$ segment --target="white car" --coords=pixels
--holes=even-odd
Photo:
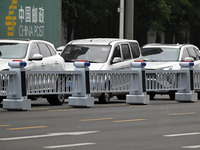
[[[143,46],[141,50],[142,51],[143,59],[146,63],[145,69],[155,69],[174,70],[178,70],[180,69],[179,62],[186,61],[193,61],[194,63],[194,69],[200,69],[200,53],[198,47],[195,46],[190,44],[148,44],[144,46]]]
[[[9,69],[8,62],[15,60],[21,61],[25,61],[28,65],[24,68],[27,70],[42,71],[54,71],[60,70],[60,71],[64,70],[64,59],[59,55],[55,49],[53,44],[52,43],[40,40],[0,40],[0,71],[8,70]],[[64,96],[58,95],[54,95],[47,97],[48,102],[51,104],[62,104],[64,101]]]
[[[106,38],[94,38],[90,39],[87,39],[75,40],[68,43],[64,49],[61,54],[65,61],[65,70],[74,70],[73,62],[77,60],[86,60],[91,63],[89,69],[92,70],[116,70],[129,69],[131,68],[130,63],[137,59],[138,60],[142,60],[142,58],[140,48],[138,42],[135,40],[120,39]],[[104,93],[101,95],[93,95],[94,97],[98,97],[101,103],[105,103],[109,102],[111,96],[115,95],[113,94]],[[119,100],[120,99],[124,99],[126,95],[118,95]]]
[[[61,46],[56,49],[59,55],[60,54],[61,54],[63,50],[65,47],[66,46]]]
[[[141,52],[142,50],[143,59],[146,63],[145,69],[155,70],[159,69],[164,70],[180,70],[180,67],[179,63],[183,61],[190,61],[194,62],[194,69],[200,69],[200,52],[198,48],[198,47],[195,46],[190,44],[159,44],[153,43],[155,44],[148,44],[142,47]],[[170,97],[170,99],[174,100],[175,98],[175,92],[170,92],[172,93],[168,93]],[[156,93],[157,94],[159,93],[155,92],[151,92],[150,95],[150,99],[153,99]]]

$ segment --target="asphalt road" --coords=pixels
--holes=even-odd
[[[130,105],[125,103],[125,101],[119,101],[114,98],[109,104],[101,104],[95,103],[95,106],[91,108],[75,108],[69,107],[67,102],[60,106],[50,106],[44,98],[37,101],[32,101],[32,109],[28,111],[11,111],[3,110],[0,104],[0,150],[33,150],[56,149],[62,150],[66,149],[73,150],[150,150],[176,150],[200,148],[200,102],[190,103],[181,103],[169,100],[168,97],[157,97],[158,99],[151,101],[149,105]]]

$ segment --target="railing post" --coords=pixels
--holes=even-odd
[[[198,94],[194,92],[193,74],[193,69],[194,63],[192,62],[180,62],[179,65],[181,66],[181,70],[187,71],[186,72],[186,74],[180,75],[179,76],[179,89],[177,93],[175,93],[175,100],[180,101],[187,101],[194,102],[198,100],[197,95]]]
[[[132,66],[132,70],[139,72],[135,75],[135,79],[131,79],[131,90],[133,90],[127,95],[126,96],[126,103],[133,104],[148,104],[150,103],[149,99],[149,95],[146,94],[146,82],[145,71],[144,67],[146,66],[146,63],[142,62],[132,62],[131,65]]]
[[[88,62],[80,62],[76,61],[78,62],[74,62],[75,69],[76,71],[80,71],[81,73],[82,74],[78,75],[78,93],[73,93],[71,97],[68,98],[68,104],[69,106],[78,107],[90,107],[94,106],[94,97],[91,97],[90,90],[90,84],[89,73],[89,69],[90,63]]]
[[[12,95],[8,95],[7,94],[7,98],[5,99],[3,99],[3,109],[12,110],[26,110],[31,109],[31,100],[29,99],[27,99],[26,82],[26,70],[23,68],[26,66],[26,62],[18,61],[12,61],[14,62],[9,62],[8,65],[12,68],[8,69],[11,71],[15,71],[16,73],[17,74],[13,75],[13,78],[10,78],[9,76],[8,85],[8,93],[9,94],[9,89],[12,89],[14,94]]]

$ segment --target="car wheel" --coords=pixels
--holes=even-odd
[[[122,94],[124,95],[117,95],[118,100],[126,100],[126,94]]]
[[[175,92],[170,92],[172,93],[169,93],[170,100],[175,100]]]
[[[28,99],[35,100],[37,100],[38,97],[36,96],[28,96]]]
[[[0,97],[0,103],[2,103],[3,99],[7,98],[5,97]]]
[[[64,94],[61,94],[57,95],[52,95],[47,97],[47,102],[48,100],[49,104],[54,105],[62,105],[64,103],[65,99],[65,95]]]
[[[103,104],[109,103],[110,102],[111,94],[109,93],[101,93],[103,94],[99,97],[98,98],[99,102]]]
[[[150,100],[153,100],[155,96],[155,93],[149,93],[150,97]]]
[[[200,99],[200,92],[197,92],[197,97],[199,101]]]

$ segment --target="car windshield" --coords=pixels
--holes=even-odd
[[[163,48],[159,47],[161,48],[143,48],[141,49],[144,61],[178,61],[179,57],[179,51],[181,51],[177,48]]]
[[[0,43],[0,58],[11,59],[21,59],[25,57],[27,49],[27,45],[29,44],[21,43]]]
[[[68,45],[64,50],[61,55],[64,58],[65,62],[73,62],[77,60],[86,60],[90,62],[98,63],[102,63],[106,62],[107,59],[109,54],[110,50],[111,47],[106,45]]]

